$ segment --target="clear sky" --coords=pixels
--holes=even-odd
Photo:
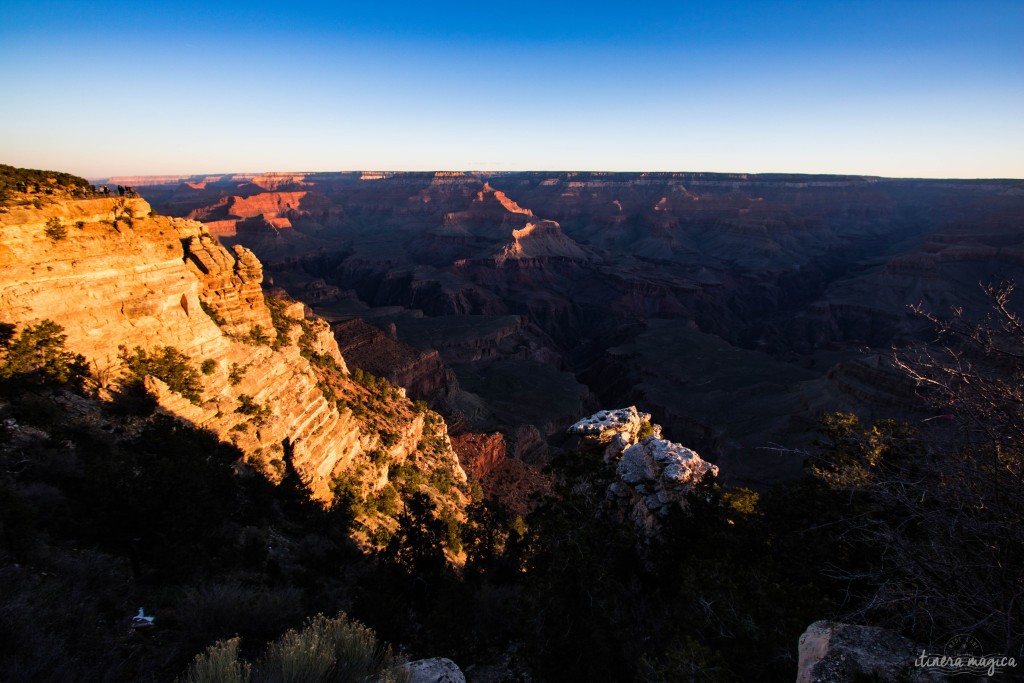
[[[869,0],[646,2],[359,2],[294,1],[108,3],[7,0],[0,15],[0,163],[64,170],[92,177],[115,175],[318,170],[643,170],[852,173],[928,177],[1024,177],[1024,0]]]

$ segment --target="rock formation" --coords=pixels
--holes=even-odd
[[[417,660],[408,663],[403,666],[408,675],[407,683],[466,683],[465,676],[459,667],[451,660],[446,658],[437,657],[429,659]]]
[[[693,450],[661,438],[661,426],[650,424],[650,415],[638,411],[634,405],[626,408],[600,411],[575,423],[568,429],[569,433],[580,437],[585,445],[603,447],[604,462],[615,469],[615,480],[608,486],[607,497],[648,539],[656,534],[661,520],[667,516],[673,507],[686,509],[686,497],[705,476],[718,477],[718,467],[705,461]]]
[[[567,432],[581,437],[587,442],[605,445],[604,456],[606,462],[617,460],[631,446],[638,442],[645,423],[651,431],[643,436],[655,435],[660,436],[661,426],[651,424],[651,414],[639,412],[634,405],[626,408],[600,411],[589,417],[581,419],[568,428]]]
[[[350,365],[379,376],[385,377],[394,384],[405,388],[409,396],[415,399],[429,400],[450,395],[459,388],[454,374],[441,360],[437,350],[424,351],[414,348],[393,338],[377,327],[359,319],[333,324],[332,331],[343,356],[347,358]]]
[[[914,419],[915,405],[889,377],[867,390],[860,381],[848,382],[865,347],[882,354],[922,333],[905,307],[918,301],[941,313],[951,305],[977,306],[981,298],[976,283],[1006,277],[1024,280],[1024,243],[1018,226],[1024,199],[1020,180],[951,181],[773,174],[530,172],[526,173],[337,173],[288,178],[280,174],[188,178],[176,186],[132,180],[132,184],[176,216],[208,210],[208,221],[228,216],[224,197],[241,197],[257,216],[240,218],[237,240],[257,253],[276,283],[341,321],[359,304],[363,318],[395,323],[401,340],[423,350],[436,349],[464,387],[484,403],[472,432],[505,428],[490,417],[507,414],[489,353],[540,362],[547,377],[567,371],[601,402],[644,404],[671,433],[721,464],[730,483],[757,486],[799,473],[799,459],[765,455],[770,442],[806,447],[818,413],[839,410]],[[275,230],[268,224],[300,193],[318,194],[329,207],[286,213],[292,228]],[[523,318],[525,334],[490,347],[496,319]],[[569,381],[543,382],[545,396],[570,395]],[[448,349],[405,334],[417,327],[446,331],[430,336]],[[325,288],[305,291],[306,284],[323,279]],[[403,313],[430,321],[406,325]],[[475,354],[470,338],[487,345]]]
[[[914,665],[916,659],[924,650],[902,636],[882,628],[846,624],[828,621],[819,621],[810,625],[799,639],[799,661],[796,683],[853,683],[864,680],[903,681],[910,683],[935,683],[948,680],[945,676]]]
[[[202,400],[193,403],[154,377],[146,381],[164,409],[237,444],[251,464],[275,477],[289,458],[316,498],[329,498],[331,480],[365,465],[367,452],[384,452],[384,465],[401,465],[408,457],[424,458],[416,449],[426,434],[425,420],[405,398],[372,392],[347,378],[344,361],[325,323],[304,320],[302,306],[286,309],[284,330],[276,329],[261,289],[262,265],[248,249],[236,246],[231,253],[210,236],[200,222],[152,215],[148,203],[138,199],[90,199],[47,203],[41,207],[15,206],[0,214],[0,320],[27,325],[51,318],[65,328],[67,349],[84,355],[92,365],[98,386],[105,391],[117,385],[125,353],[137,347],[147,351],[171,346],[202,367]],[[441,422],[430,434],[441,446],[423,466],[447,468],[465,480]],[[353,410],[368,401],[386,401],[390,422],[381,422],[376,410]],[[334,384],[306,357],[302,347],[334,368]],[[68,224],[65,238],[47,237],[45,223],[56,220]],[[380,473],[366,473],[367,479],[380,479]]]
[[[685,498],[706,475],[718,476],[718,467],[705,461],[695,452],[679,444],[654,436],[650,436],[624,450],[616,468],[617,481],[609,486],[608,493],[627,514],[637,527],[651,535],[657,528],[659,519],[666,517],[672,507],[686,508]]]

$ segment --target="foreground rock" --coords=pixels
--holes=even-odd
[[[31,326],[49,318],[64,327],[67,348],[88,358],[100,392],[116,391],[123,377],[125,355],[137,348],[149,354],[170,346],[186,358],[200,385],[197,397],[188,398],[152,375],[145,381],[163,410],[236,444],[251,465],[273,478],[280,476],[289,460],[316,498],[331,498],[331,483],[343,475],[364,482],[387,481],[387,470],[410,462],[420,469],[450,471],[457,483],[466,481],[441,421],[415,409],[403,395],[380,386],[361,385],[352,379],[326,322],[304,319],[302,305],[285,306],[276,324],[261,288],[263,266],[249,250],[237,246],[229,252],[199,222],[154,215],[143,200],[99,198],[48,202],[40,206],[13,203],[0,214],[0,321]],[[419,445],[426,442],[436,445],[426,454]]]
[[[445,658],[432,658],[409,662],[403,667],[409,674],[407,683],[467,683],[462,671],[452,660]]]
[[[915,660],[922,650],[904,637],[882,628],[844,624],[829,621],[819,621],[810,625],[799,640],[799,659],[797,683],[850,683],[867,680],[890,681],[905,681],[915,683],[946,681],[946,677],[915,666]]]

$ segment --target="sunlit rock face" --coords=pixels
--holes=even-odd
[[[630,446],[637,443],[641,436],[641,432],[645,424],[650,425],[651,434],[661,435],[661,426],[650,424],[651,414],[639,412],[635,406],[620,409],[603,410],[577,422],[568,429],[569,433],[579,436],[587,443],[605,445],[604,456],[606,463],[615,460]]]
[[[620,409],[602,410],[573,424],[567,431],[593,441],[604,443],[610,442],[614,436],[624,432],[634,436],[632,443],[635,443],[635,436],[639,431],[642,424],[650,420],[650,414],[639,412],[634,405]]]
[[[67,348],[88,358],[101,393],[116,385],[122,373],[122,354],[137,347],[150,352],[165,345],[179,350],[195,368],[203,365],[201,400],[192,402],[152,377],[147,382],[164,410],[236,444],[250,463],[267,472],[279,471],[288,457],[314,496],[329,499],[331,479],[366,461],[368,452],[383,451],[385,463],[399,465],[413,455],[424,435],[424,419],[405,398],[395,400],[393,421],[385,426],[391,437],[383,444],[379,431],[325,394],[317,371],[299,350],[300,325],[291,326],[286,340],[278,340],[262,290],[262,265],[249,250],[237,245],[229,252],[196,221],[151,215],[149,204],[139,199],[103,199],[51,202],[39,208],[14,206],[0,213],[0,321],[29,326],[50,318],[64,327]],[[340,388],[358,396],[367,393],[347,380],[345,363],[326,322],[307,321],[307,347],[316,354],[334,359]],[[441,422],[437,464],[465,479]],[[44,228],[49,220],[60,220],[68,230],[64,239],[48,239]],[[297,322],[305,317],[302,306],[291,306],[284,314]],[[248,417],[244,406],[259,406],[259,418]]]
[[[638,528],[649,534],[655,533],[659,520],[667,516],[673,507],[686,508],[686,497],[705,476],[717,477],[718,467],[702,459],[696,452],[681,445],[655,436],[650,436],[630,446],[623,451],[616,467],[617,480],[608,487],[608,495],[623,509]]]
[[[660,523],[674,507],[686,509],[686,498],[705,476],[718,477],[718,467],[702,459],[695,451],[661,437],[661,426],[650,422],[650,415],[631,407],[600,411],[573,424],[567,431],[580,437],[584,445],[604,446],[603,461],[615,469],[616,480],[608,486],[607,497],[636,527],[644,536],[650,538],[657,534]]]

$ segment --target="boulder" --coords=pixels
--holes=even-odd
[[[408,683],[466,683],[465,676],[459,667],[450,659],[437,657],[428,659],[417,660],[407,663],[403,668],[409,673]]]
[[[915,659],[924,650],[907,639],[891,631],[882,628],[847,624],[822,620],[811,624],[799,639],[799,657],[797,683],[852,683],[863,680],[900,681],[918,683],[946,681],[947,677],[915,666]]]
[[[659,518],[666,517],[673,506],[685,508],[687,495],[705,475],[718,476],[718,467],[704,460],[693,450],[656,436],[650,436],[622,451],[616,470],[617,480],[608,487],[608,496],[631,518],[638,529],[648,536],[655,534],[659,526]]]

